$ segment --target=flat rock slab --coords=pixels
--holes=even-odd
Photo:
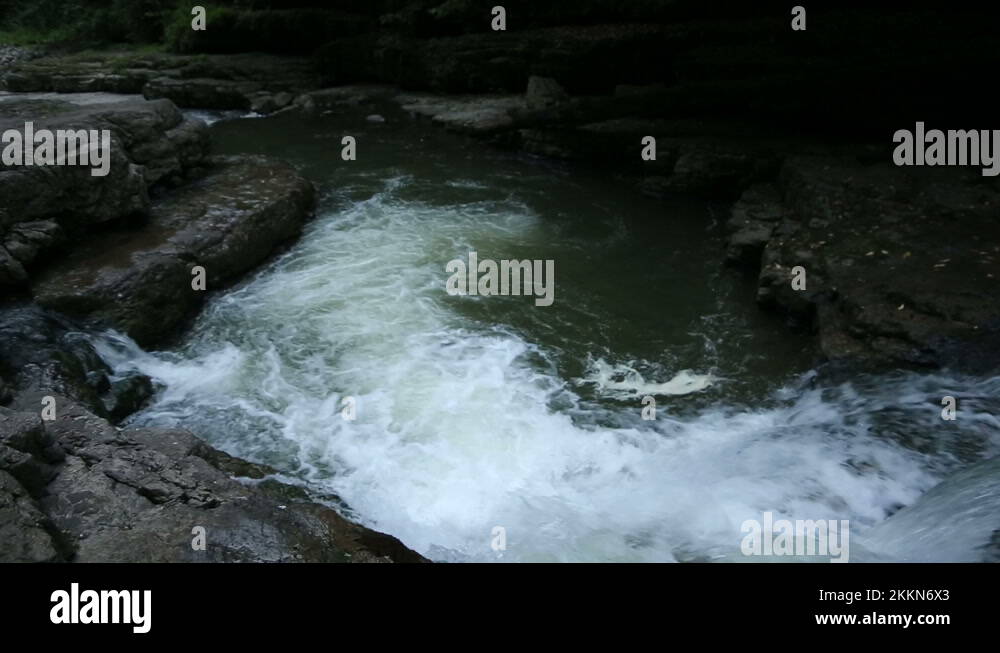
[[[92,225],[117,221],[141,220],[149,207],[148,191],[151,187],[174,183],[200,164],[207,154],[209,143],[207,127],[199,120],[185,119],[175,105],[167,100],[149,101],[133,96],[84,93],[64,96],[45,94],[13,95],[0,93],[0,131],[11,129],[22,131],[30,120],[36,129],[109,131],[110,135],[109,167],[107,176],[93,176],[89,165],[40,165],[0,166],[0,286],[23,287],[34,272],[33,263],[43,253],[92,230]]]
[[[199,307],[206,293],[192,288],[194,266],[205,267],[208,290],[215,290],[262,262],[282,243],[296,236],[314,207],[314,188],[288,164],[261,157],[225,157],[212,159],[207,175],[166,195],[152,204],[149,221],[141,228],[100,233],[74,247],[67,257],[39,274],[31,289],[41,305],[118,328],[146,346],[167,334]]]
[[[814,311],[823,353],[831,360],[850,359],[888,364],[987,370],[1000,363],[1000,193],[990,178],[980,176],[978,170],[903,169],[883,164],[863,165],[853,160],[795,156],[786,162],[781,174],[785,208],[762,254],[758,301],[801,315]],[[795,265],[807,270],[807,290],[795,291],[789,282]]]
[[[524,97],[516,95],[478,96],[448,96],[404,94],[394,98],[406,111],[428,117],[447,128],[461,133],[484,134],[494,132],[512,127],[515,123],[512,113],[527,106]]]
[[[285,92],[294,94],[317,88],[318,81],[308,58],[251,53],[219,55],[188,55],[136,52],[85,52],[70,55],[41,57],[17,64],[0,74],[0,79],[8,90],[20,92],[95,93],[144,93],[148,99],[166,98],[185,108],[247,109],[251,106],[254,94],[263,92],[275,94]]]

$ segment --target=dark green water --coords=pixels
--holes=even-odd
[[[464,259],[471,248],[483,259],[554,259],[558,297],[551,307],[535,307],[529,297],[494,297],[482,302],[459,297],[445,299],[451,309],[482,325],[503,325],[552,354],[564,379],[583,376],[588,355],[617,365],[635,360],[646,380],[666,381],[684,368],[725,377],[706,397],[717,398],[722,390],[728,400],[759,401],[791,376],[808,370],[816,354],[808,336],[791,333],[779,318],[762,313],[753,303],[755,280],[721,266],[723,207],[690,198],[661,201],[646,197],[604,173],[579,171],[531,157],[506,154],[396,113],[388,124],[369,124],[362,114],[311,119],[291,115],[252,122],[253,140],[247,140],[247,122],[231,121],[218,124],[213,134],[218,152],[228,154],[266,154],[284,158],[298,165],[322,189],[322,210],[334,210],[379,192],[384,179],[405,176],[413,181],[395,192],[400,201],[483,212],[487,222],[491,207],[512,207],[539,219],[525,232],[496,234],[473,228],[464,232],[465,249],[458,248],[455,255]],[[342,136],[354,135],[360,147],[357,161],[340,161]],[[687,397],[677,406],[702,404],[699,398]]]

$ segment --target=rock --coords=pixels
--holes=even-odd
[[[782,202],[780,190],[772,184],[757,184],[747,189],[731,209],[731,216],[726,226],[730,234],[727,242],[726,259],[728,263],[747,267],[755,271],[759,270],[764,249],[776,227],[785,216],[786,210]]]
[[[246,109],[251,106],[251,96],[264,92],[275,96],[275,109],[285,107],[296,94],[319,87],[319,83],[308,59],[255,53],[220,55],[184,55],[138,52],[115,51],[111,52],[88,52],[58,56],[46,56],[17,64],[5,77],[8,90],[19,92],[91,93],[96,92],[143,94],[150,98],[166,98],[185,108],[226,109]]]
[[[101,399],[109,417],[113,421],[118,421],[138,411],[154,394],[154,387],[151,379],[144,375],[138,374],[125,377],[111,382],[105,396]]]
[[[315,101],[309,94],[304,94],[296,98],[295,102],[295,106],[308,113],[314,113],[317,109]]]
[[[154,102],[132,99],[107,103],[91,103],[92,97],[69,96],[63,100],[7,100],[0,102],[0,129],[24,129],[25,113],[42,112],[34,117],[35,128],[107,130],[111,133],[110,167],[108,176],[91,176],[90,166],[0,166],[0,286],[20,286],[30,279],[30,270],[37,259],[65,242],[75,239],[92,225],[137,219],[149,210],[149,190],[199,165],[208,150],[208,134],[203,122],[183,118],[175,105],[164,100]]]
[[[533,109],[543,109],[554,106],[566,101],[569,97],[565,90],[558,82],[551,78],[535,76],[531,76],[528,81],[528,85],[526,95],[526,103],[528,108]]]
[[[261,157],[232,157],[214,159],[207,175],[156,200],[151,207],[149,221],[141,230],[110,231],[98,234],[82,242],[62,260],[43,271],[32,287],[36,300],[43,306],[113,327],[133,337],[139,344],[148,345],[167,335],[200,306],[206,293],[192,288],[194,266],[206,269],[208,290],[217,290],[263,261],[275,248],[298,234],[303,223],[311,215],[315,189],[289,165]]]
[[[270,114],[284,108],[291,104],[294,98],[290,93],[284,92],[273,94],[265,92],[261,92],[255,94],[250,97],[250,111],[264,115]]]
[[[159,77],[149,81],[143,88],[143,95],[148,99],[167,98],[179,106],[206,109],[250,109],[252,104],[250,96],[258,94],[262,88],[260,84],[251,82],[211,79],[177,79],[166,77]],[[268,95],[262,102],[271,102]]]
[[[0,246],[0,287],[7,286],[18,286],[23,284],[29,278],[23,264],[15,258],[4,248]]]
[[[0,373],[6,380],[10,400],[22,410],[37,412],[41,409],[40,397],[48,393],[67,396],[101,414],[104,410],[102,397],[111,388],[107,376],[110,370],[80,333],[80,327],[66,318],[33,305],[0,307]]]
[[[34,260],[39,252],[53,245],[59,241],[61,236],[61,230],[58,224],[53,220],[34,221],[17,223],[11,226],[4,238],[3,247],[10,256],[22,263],[29,263]]]
[[[55,474],[53,465],[62,462],[64,456],[62,451],[52,437],[45,430],[39,413],[17,412],[0,407],[0,468],[15,478],[20,485],[36,495],[40,495]]]
[[[251,97],[250,110],[253,112],[264,115],[272,113],[278,109],[277,103],[276,103],[271,95],[266,93],[262,93]]]
[[[49,531],[51,527],[48,520],[28,493],[10,474],[0,469],[0,562],[55,562],[63,559]]]
[[[290,92],[279,92],[272,96],[273,101],[277,108],[280,109],[284,108],[291,104],[295,97]]]
[[[399,93],[398,88],[393,86],[372,84],[358,84],[318,90],[300,96],[295,99],[294,104],[307,112],[323,112],[331,110],[338,111],[342,109],[374,104],[389,100]]]
[[[45,486],[29,490],[8,471],[3,456],[0,463],[0,561],[65,560],[84,562],[335,562],[381,562],[425,560],[393,538],[351,523],[329,508],[311,502],[306,493],[286,491],[287,486],[269,478],[268,489],[258,489],[257,483],[234,480],[228,470],[238,470],[263,479],[275,471],[239,461],[211,448],[187,431],[143,428],[120,431],[68,398],[59,397],[59,419],[45,423],[23,413],[0,412],[0,442],[19,444],[27,457],[38,458],[38,443],[53,441],[64,455],[47,465],[51,470]],[[198,527],[204,528],[205,550],[192,546]]]
[[[524,98],[520,96],[442,96],[403,94],[394,98],[404,109],[412,113],[429,117],[435,122],[451,130],[467,134],[490,135],[513,128],[515,124],[512,113],[525,107]]]
[[[809,318],[818,331],[823,352],[832,361],[855,361],[868,366],[944,367],[985,372],[1000,364],[1000,293],[995,280],[1000,277],[1000,226],[995,219],[1000,192],[983,182],[977,171],[897,168],[884,163],[866,164],[852,158],[791,157],[781,170],[781,187],[787,212],[765,247],[757,297],[762,305]],[[790,268],[800,264],[807,270],[807,292],[790,290]]]
[[[35,49],[6,45],[0,45],[0,67],[5,69],[23,61],[27,61],[42,55],[41,51]]]
[[[678,158],[668,182],[668,188],[676,192],[709,195],[716,197],[737,195],[752,183],[766,179],[773,175],[780,161],[777,157],[769,158],[765,155],[710,146],[703,148],[693,148],[682,153]]]

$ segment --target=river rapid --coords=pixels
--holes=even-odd
[[[212,124],[216,152],[274,154],[297,164],[321,190],[317,215],[298,243],[238,286],[216,293],[188,332],[168,351],[146,352],[115,332],[94,335],[95,346],[119,374],[138,370],[158,382],[158,396],[130,423],[187,428],[228,453],[277,468],[284,478],[333,501],[346,514],[437,561],[774,561],[741,553],[742,523],[770,511],[775,519],[850,520],[850,560],[983,560],[1000,522],[1000,471],[990,458],[1000,453],[1000,378],[895,372],[830,383],[817,373],[813,342],[753,305],[754,281],[721,266],[723,206],[692,200],[653,201],[604,176],[498,152],[386,110],[387,123],[367,122],[363,114],[227,119]],[[447,263],[472,251],[482,258],[554,260],[555,296],[552,306],[536,306],[530,296],[451,296],[445,291]],[[341,161],[341,137],[347,133],[358,139],[357,161]],[[941,419],[942,396],[958,398],[958,420]],[[643,396],[655,398],[656,419],[643,419]]]

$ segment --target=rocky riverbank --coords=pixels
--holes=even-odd
[[[17,64],[4,76],[7,89],[19,91],[100,91],[142,93],[147,99],[168,98],[180,107],[305,112],[329,116],[361,106],[382,117],[387,105],[489,144],[603,170],[645,195],[696,194],[714,201],[733,202],[725,259],[757,276],[759,305],[788,315],[791,325],[817,333],[817,353],[825,359],[859,367],[948,367],[984,369],[999,364],[998,335],[995,240],[997,190],[975,170],[933,169],[921,174],[891,166],[891,133],[902,118],[950,120],[970,129],[985,113],[974,107],[960,114],[945,98],[974,81],[984,64],[974,53],[990,52],[989,34],[958,14],[947,18],[950,29],[928,34],[937,17],[918,11],[901,23],[896,15],[873,7],[814,12],[807,37],[792,32],[781,16],[716,18],[694,8],[664,7],[662,21],[561,25],[556,16],[531,11],[532,25],[500,32],[469,22],[470,33],[455,33],[444,14],[409,30],[394,20],[373,32],[334,38],[310,58],[298,56],[90,52],[39,58]],[[920,58],[924,77],[940,77],[942,93],[929,94],[913,75],[917,44],[928,44],[935,56]],[[792,291],[789,270],[800,265],[807,271],[807,290]],[[893,92],[875,104],[865,99],[885,82]],[[644,138],[656,137],[656,158],[642,157]]]
[[[170,338],[197,311],[206,294],[236,280],[296,236],[313,209],[314,188],[290,166],[270,159],[209,157],[209,135],[202,121],[185,119],[171,101],[91,94],[59,96],[7,96],[0,99],[0,129],[19,128],[29,119],[40,129],[108,129],[111,133],[111,174],[101,178],[78,166],[5,166],[0,172],[0,283],[4,293],[0,320],[0,561],[422,561],[395,539],[352,523],[299,488],[282,482],[274,470],[226,456],[184,430],[126,429],[114,425],[141,407],[154,391],[149,378],[139,375],[116,377],[83,336],[86,329],[113,327],[148,345]],[[205,271],[204,287],[192,282],[197,267]],[[329,505],[339,505],[337,497],[322,497]]]

